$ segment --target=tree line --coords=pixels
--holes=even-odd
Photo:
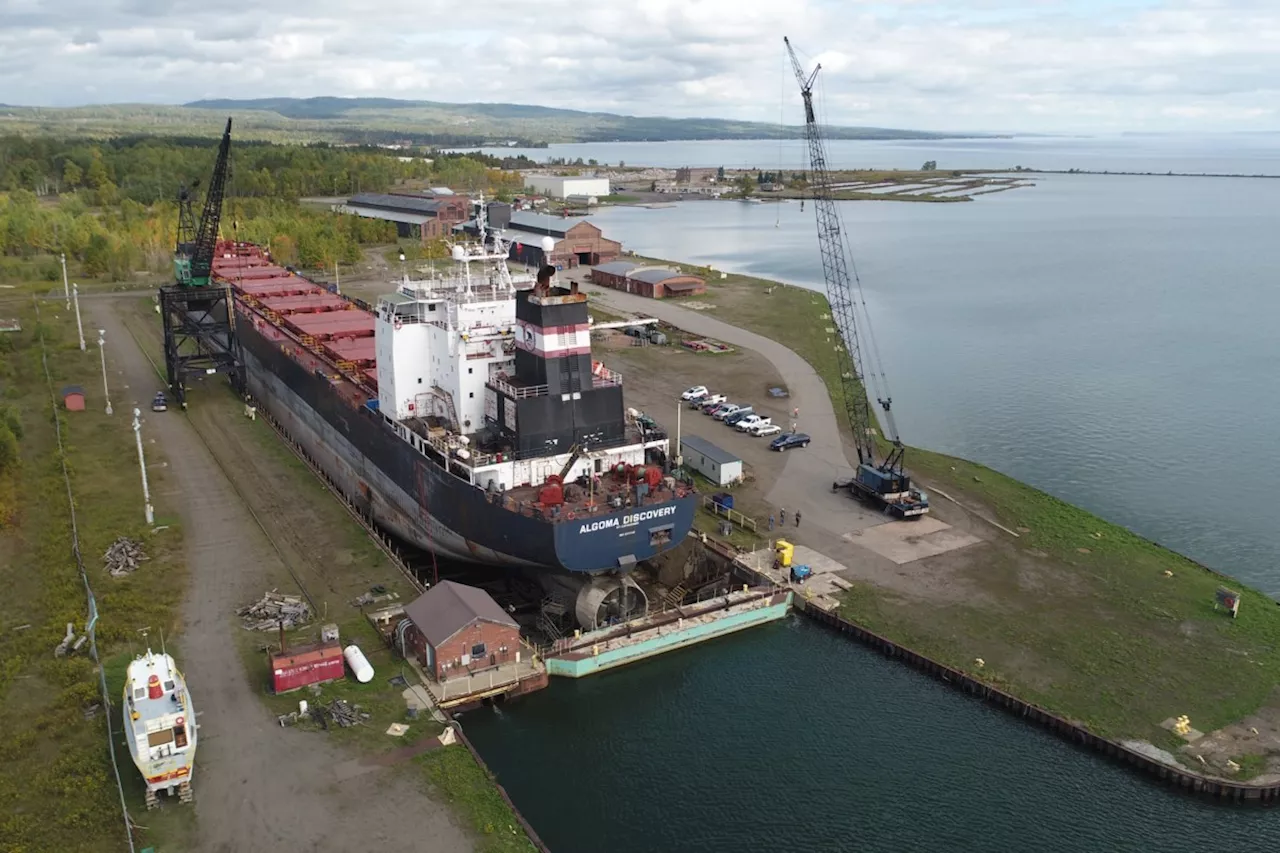
[[[62,251],[88,275],[124,280],[137,271],[162,271],[170,266],[176,237],[178,187],[195,185],[198,202],[212,169],[216,143],[206,139],[179,140],[141,137],[103,141],[0,137],[0,277],[55,280],[62,274],[55,256]],[[306,196],[344,196],[360,192],[387,191],[408,180],[503,195],[519,191],[523,183],[519,175],[497,168],[498,159],[471,153],[437,153],[432,157],[402,156],[380,149],[235,143],[222,220],[222,236],[267,244],[282,262],[310,268],[357,261],[361,245],[395,241],[395,223],[339,215],[297,203]]]

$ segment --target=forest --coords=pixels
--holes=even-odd
[[[102,141],[0,136],[0,278],[53,281],[61,277],[57,255],[63,251],[83,276],[125,280],[135,273],[165,271],[171,263],[177,218],[176,196],[181,186],[194,186],[198,203],[213,165],[216,142],[210,140],[136,137]],[[222,220],[222,236],[268,244],[280,261],[308,268],[331,267],[335,262],[350,263],[360,258],[360,245],[394,242],[395,224],[333,214],[321,207],[301,205],[300,199],[315,196],[344,196],[363,191],[385,191],[400,186],[442,185],[505,196],[522,188],[520,175],[497,168],[501,161],[479,153],[397,156],[383,149],[311,145],[307,146],[233,142],[231,168]]]

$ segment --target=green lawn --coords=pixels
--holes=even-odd
[[[524,853],[535,849],[496,788],[496,782],[476,762],[465,746],[456,744],[418,756],[414,761],[420,766],[433,794],[445,798],[478,836],[478,850],[484,853]]]
[[[161,630],[169,643],[180,642],[175,603],[181,602],[186,580],[178,519],[157,517],[158,533],[146,529],[133,433],[123,405],[109,418],[104,411],[96,346],[84,354],[78,348],[74,323],[59,304],[42,304],[43,323],[38,323],[31,303],[20,298],[7,301],[2,313],[22,319],[23,331],[0,340],[0,389],[21,418],[20,465],[8,485],[13,488],[0,530],[0,578],[6,586],[0,609],[0,836],[10,850],[116,851],[125,847],[125,833],[107,747],[107,714],[101,710],[86,720],[85,710],[100,702],[99,683],[87,650],[60,660],[51,654],[70,621],[80,635],[86,620],[86,594],[71,552],[70,512],[53,425],[53,409],[40,355],[39,331],[46,334],[53,388],[75,383],[86,388],[87,411],[57,413],[64,430],[65,456],[71,475],[82,554],[99,607],[97,635],[100,654],[112,676],[148,644],[158,645]],[[121,534],[141,542],[151,558],[132,576],[114,579],[103,570],[102,553]],[[179,842],[194,818],[190,809],[173,809],[144,836],[151,842]],[[120,721],[111,715],[122,779],[131,808],[141,809],[143,782],[119,740]],[[157,449],[148,458],[153,490],[164,489],[164,475]]]

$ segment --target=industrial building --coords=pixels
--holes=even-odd
[[[490,228],[503,230],[507,238],[513,241],[509,260],[532,267],[548,263],[561,270],[586,265],[596,265],[615,261],[621,254],[621,243],[605,238],[598,227],[584,219],[514,210],[507,204],[491,203],[487,210]],[[454,230],[474,235],[478,232],[475,222],[469,221],[455,226]],[[544,253],[541,247],[542,238],[550,236],[556,243],[550,253]]]
[[[352,197],[344,204],[333,206],[336,212],[396,222],[399,237],[418,237],[423,243],[449,235],[453,226],[468,219],[471,213],[471,203],[467,198],[442,187],[423,194],[380,193],[362,193]]]
[[[610,195],[610,183],[608,178],[565,176],[529,173],[523,175],[526,186],[538,192],[553,198],[564,199],[572,197],[591,198],[598,198]]]
[[[725,486],[743,480],[743,461],[738,457],[703,438],[696,436],[683,436],[681,440],[681,453],[684,463],[705,476],[718,486]]]
[[[405,644],[429,674],[438,681],[517,661],[520,655],[519,625],[484,590],[445,580],[427,590],[424,594],[403,609],[411,624],[406,633]]]
[[[626,261],[618,261],[599,265],[591,271],[590,281],[601,286],[654,299],[689,296],[705,293],[706,285],[703,279],[665,267],[644,266]]]

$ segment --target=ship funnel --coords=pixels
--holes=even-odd
[[[148,694],[148,698],[153,700],[162,698],[163,692],[159,677],[153,673],[148,679],[147,684]]]
[[[454,245],[451,250],[451,256],[454,261],[463,261],[465,257],[465,251],[461,245]]]

